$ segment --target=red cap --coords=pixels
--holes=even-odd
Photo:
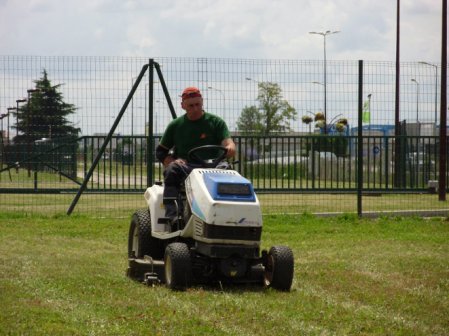
[[[183,101],[189,98],[200,97],[202,97],[201,93],[199,89],[195,87],[189,87],[185,88],[181,96]]]

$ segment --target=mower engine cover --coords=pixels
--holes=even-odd
[[[262,226],[262,216],[259,202],[252,185],[250,181],[243,177],[237,172],[233,170],[209,169],[194,169],[187,178],[185,184],[187,197],[191,206],[191,210],[194,215],[206,223],[218,225],[237,226],[247,226],[258,227]]]

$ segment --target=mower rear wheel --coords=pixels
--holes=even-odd
[[[292,250],[286,246],[273,246],[269,251],[267,257],[267,264],[265,265],[264,282],[265,285],[283,291],[289,291],[291,287],[293,279],[294,271],[294,259]]]
[[[191,284],[192,274],[191,258],[189,249],[187,245],[183,243],[176,242],[170,244],[166,247],[164,259],[165,275],[166,284],[170,289],[183,290],[187,288]]]

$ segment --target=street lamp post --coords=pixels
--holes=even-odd
[[[418,126],[419,122],[419,92],[420,94],[419,85],[420,84],[416,79],[412,79],[410,80],[416,84],[416,123]]]
[[[8,107],[7,109],[8,113],[7,126],[8,142],[9,145],[10,143],[10,119],[9,115],[11,114],[11,111],[17,111],[17,108],[13,107]]]
[[[0,115],[1,125],[0,142],[1,155],[0,160],[0,169],[4,168],[3,167],[4,153],[4,143],[3,130],[4,132],[3,125],[3,119],[8,115],[6,114],[2,114]],[[1,180],[1,173],[0,175],[0,182]]]
[[[31,155],[31,142],[33,141],[31,137],[31,128],[32,130],[31,124],[32,120],[31,115],[31,108],[30,104],[31,98],[33,93],[40,91],[39,89],[28,89],[27,91],[28,95],[27,106],[27,159],[29,159]],[[31,175],[31,162],[29,161],[27,167],[28,165],[28,177],[32,176]]]
[[[0,118],[1,120],[1,152],[2,150],[1,157],[0,168],[3,168],[3,163],[5,160],[8,165],[8,162],[7,153],[4,149],[5,145],[5,143],[3,135],[4,130],[3,125],[3,120],[6,116],[7,117],[8,127],[7,131],[8,133],[8,143],[7,141],[8,146],[10,145],[9,138],[9,120],[10,108],[8,108],[8,113],[4,114],[1,114]],[[10,170],[8,170],[10,181],[12,181],[11,177],[11,173]],[[0,176],[0,182],[1,180],[1,174]]]
[[[225,107],[225,96],[223,91],[219,89],[215,88],[211,86],[206,87],[211,90],[213,90],[219,92],[221,96],[222,100],[222,104],[221,104],[223,109],[222,113],[224,113]]]
[[[257,84],[258,87],[259,85],[259,84],[263,83],[259,81],[249,77],[246,77],[245,80],[250,81],[251,81]]]
[[[312,132],[311,131],[311,126],[313,119],[312,120],[308,125],[309,127],[309,136]],[[308,110],[305,112],[308,113],[312,115],[312,116],[316,116],[315,115],[312,111]]]
[[[326,99],[327,101],[325,94],[324,97],[324,107],[323,112],[324,110],[324,114],[325,120],[324,118],[325,128],[324,126],[325,130],[325,133],[327,133],[326,128],[327,130],[327,126],[326,109]],[[312,84],[320,85],[323,86],[324,90],[325,93],[326,91],[325,87],[323,83],[317,81],[313,81]],[[321,107],[320,108],[321,110]]]
[[[435,117],[434,115],[435,129],[437,125],[437,113],[438,107],[437,109],[438,101],[438,65],[432,64],[427,62],[421,61],[420,64],[426,65],[434,67],[435,71],[435,105],[434,109]]]
[[[245,80],[255,82],[253,83],[257,84],[258,89],[259,88],[259,84],[262,83],[252,78],[248,77],[246,77]]]
[[[7,114],[2,114],[0,115],[1,125],[1,136],[3,140],[3,130],[4,132],[3,125],[3,120],[6,116],[7,118]]]
[[[146,83],[145,86],[144,93],[145,97],[144,101],[144,105],[145,113],[144,111],[145,119],[144,123],[145,122],[144,126],[145,128],[144,133],[146,137],[149,133],[147,131],[147,125],[148,121],[147,119],[148,113],[146,112],[150,112],[148,110],[149,107],[147,103],[148,92],[148,88],[150,84],[151,83]],[[157,81],[153,81],[153,84],[159,84],[161,83]],[[154,102],[158,103],[161,101],[159,100],[154,100]],[[153,116],[153,120],[155,119]]]
[[[23,103],[27,101],[27,99],[25,98],[21,98],[16,100],[17,105],[16,110],[16,138],[18,135],[18,123],[19,107],[19,103]]]
[[[323,36],[324,44],[324,60],[323,64],[324,72],[324,118],[325,125],[327,125],[327,66],[326,61],[327,63],[326,54],[326,36],[329,35],[338,33],[341,31],[331,31],[329,30],[325,32],[309,32],[309,34],[314,34]],[[326,126],[325,128],[325,133],[327,133]]]
[[[420,130],[419,117],[419,85],[420,83],[414,78],[410,80],[416,84],[416,119],[417,135],[420,136],[421,134]],[[416,155],[415,159],[416,169],[416,184],[418,184],[418,179],[419,179],[418,175],[419,171],[420,151],[420,143],[418,139],[417,138],[416,149]]]

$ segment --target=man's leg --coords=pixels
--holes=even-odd
[[[165,206],[166,211],[165,215],[172,220],[176,219],[177,215],[177,207],[175,203],[178,197],[180,190],[180,186],[191,171],[192,169],[191,167],[173,162],[164,170],[164,185],[163,202]]]
[[[173,186],[168,186],[164,185],[163,203],[165,207],[165,216],[171,219],[174,219],[177,215],[177,208],[175,202],[177,198],[179,191],[179,189]]]

